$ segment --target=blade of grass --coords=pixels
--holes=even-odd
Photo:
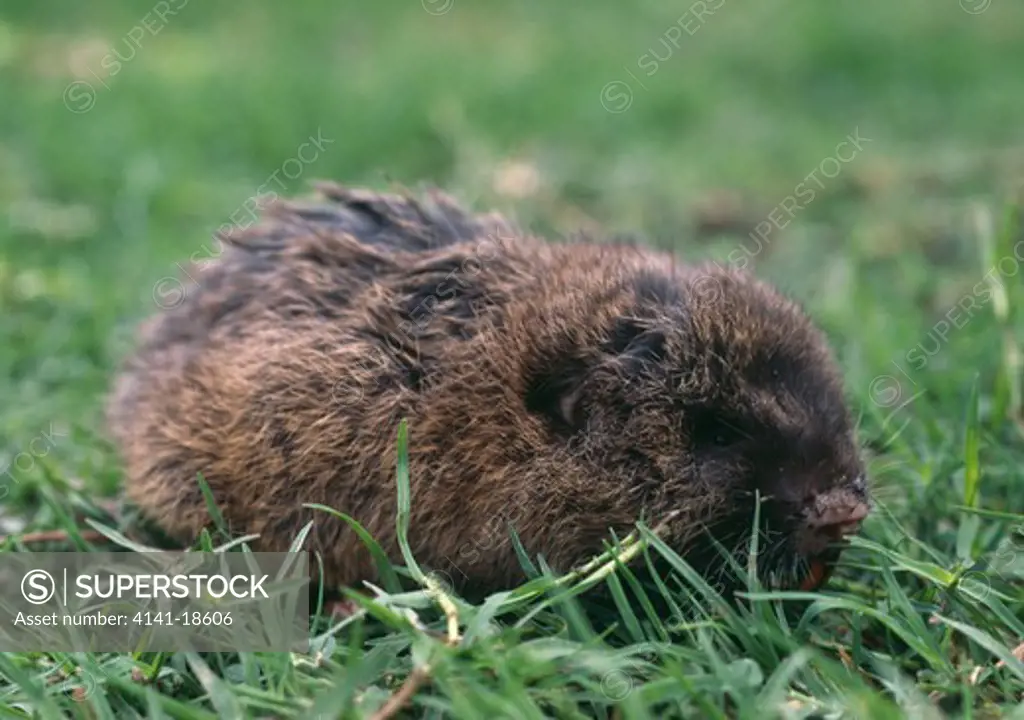
[[[1020,679],[1024,681],[1024,664],[1014,656],[1011,650],[984,631],[952,619],[942,615],[936,614],[938,620],[949,625],[973,640],[1001,660],[1010,671]]]
[[[242,720],[245,716],[241,705],[229,686],[213,672],[204,660],[196,652],[185,652],[185,658],[189,667],[207,692],[211,703],[217,711],[218,717],[230,720]]]
[[[415,559],[409,546],[408,535],[411,513],[411,491],[408,458],[408,429],[407,422],[404,418],[399,425],[397,445],[397,461],[396,465],[397,495],[398,510],[396,520],[396,530],[397,540],[405,563],[413,577],[419,584],[426,585],[425,575]]]
[[[44,688],[40,686],[14,662],[13,656],[6,653],[0,653],[0,672],[19,687],[32,703],[35,712],[42,718],[46,720],[62,720],[64,716],[60,709],[46,693]]]
[[[230,540],[231,536],[226,522],[216,502],[210,487],[202,473],[197,473],[196,479],[204,499],[209,516],[213,521],[216,528],[223,536],[226,540]]]
[[[314,503],[307,503],[304,507],[325,512],[338,518],[348,524],[368,549],[374,562],[382,585],[389,593],[399,593],[402,589],[401,583],[389,559],[381,547],[372,536],[358,521],[346,514],[327,506]]]

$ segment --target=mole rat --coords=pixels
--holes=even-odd
[[[498,214],[474,214],[437,190],[383,194],[321,182],[316,198],[270,203],[253,226],[224,235],[222,253],[193,270],[176,304],[143,322],[135,349],[115,379],[107,409],[111,434],[125,463],[128,498],[170,536],[187,544],[212,523],[196,474],[202,474],[231,533],[260,535],[253,549],[285,552],[303,526],[315,520],[306,548],[322,554],[324,577],[334,586],[358,586],[377,577],[371,553],[345,521],[303,503],[325,504],[358,521],[395,561],[401,558],[396,537],[397,428],[406,419],[411,499],[409,546],[420,564],[444,573],[463,592],[486,593],[512,587],[527,579],[508,532],[513,527],[525,551],[561,572],[585,563],[644,519],[698,571],[713,579],[726,567],[722,549],[746,564],[755,506],[760,498],[759,575],[771,587],[810,589],[824,583],[848,537],[870,510],[865,474],[838,370],[823,335],[796,303],[746,272],[710,264],[687,266],[654,249],[582,239],[552,243],[526,233]]]

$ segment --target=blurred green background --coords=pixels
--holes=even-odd
[[[1024,171],[1024,7],[1018,0],[645,1],[525,2],[486,0],[393,0],[373,3],[253,0],[245,3],[4,0],[0,13],[0,447],[0,467],[51,426],[62,434],[44,458],[17,472],[7,528],[53,520],[35,493],[66,486],[114,490],[120,475],[100,427],[101,397],[138,318],[157,311],[153,287],[209,242],[210,235],[273,177],[280,195],[303,194],[316,177],[374,186],[438,184],[470,203],[504,209],[530,228],[556,236],[583,230],[633,234],[688,257],[725,257],[812,172],[852,133],[867,140],[756,258],[756,269],[805,302],[833,338],[869,442],[881,443],[887,414],[920,391],[924,393],[900,412],[912,421],[900,436],[918,460],[909,484],[926,482],[932,450],[956,437],[973,374],[980,371],[985,403],[1006,358],[992,306],[953,332],[920,371],[906,368],[905,356],[987,271],[977,233],[987,220],[999,228],[1005,202],[1016,197]],[[294,161],[301,145],[319,134],[327,140],[311,162]],[[995,473],[1019,472],[1013,462]]]

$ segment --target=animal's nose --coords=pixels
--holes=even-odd
[[[809,526],[815,533],[823,535],[832,540],[837,541],[854,534],[858,531],[861,523],[869,513],[869,508],[866,503],[857,501],[849,504],[835,505],[828,507],[810,519]]]

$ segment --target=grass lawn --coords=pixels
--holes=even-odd
[[[665,555],[680,572],[657,591],[673,610],[671,619],[651,612],[626,570],[565,578],[563,589],[604,583],[615,609],[572,593],[498,596],[478,606],[424,592],[386,597],[317,639],[315,654],[0,654],[0,717],[364,717],[380,709],[411,675],[423,680],[402,712],[409,717],[758,717],[1024,717],[1024,662],[1011,652],[1024,641],[1024,437],[1021,421],[1024,230],[1014,209],[1024,195],[1024,4],[1011,0],[871,0],[820,2],[769,0],[500,2],[496,0],[410,0],[370,3],[252,0],[246,3],[4,0],[0,12],[0,396],[0,528],[5,550],[25,549],[23,534],[83,525],[76,517],[104,517],[122,476],[101,422],[102,397],[137,319],[155,312],[176,262],[194,255],[267,182],[281,195],[304,193],[317,177],[375,186],[439,184],[471,204],[501,208],[532,229],[555,236],[599,227],[676,249],[683,258],[740,259],[802,301],[832,338],[859,421],[878,508],[836,577],[819,593],[724,604],[645,531],[628,551]],[[318,137],[314,159],[296,161],[299,146]],[[448,637],[446,612],[457,617],[457,643]]]

